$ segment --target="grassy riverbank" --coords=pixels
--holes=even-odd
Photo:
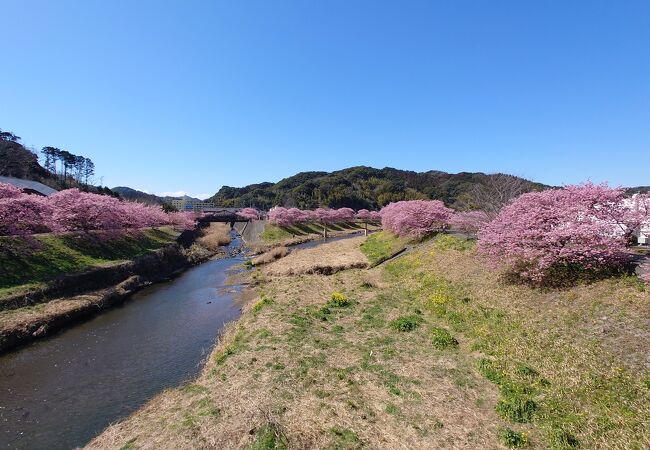
[[[106,234],[44,235],[21,239],[34,246],[33,250],[13,259],[13,272],[2,273],[5,279],[13,280],[21,275],[26,283],[6,287],[3,292],[13,292],[19,294],[0,296],[0,353],[73,324],[124,301],[134,292],[152,283],[164,280],[223,251],[223,245],[230,243],[230,226],[218,223],[201,230],[200,236],[188,250],[174,243],[179,233],[170,228],[141,230],[123,234]],[[23,272],[17,271],[20,266],[24,268]],[[9,277],[8,273],[14,273],[14,278]],[[48,280],[60,275],[55,281]]]
[[[396,237],[390,233],[385,231],[383,231],[370,235],[366,241],[361,245],[361,249],[373,266],[388,259],[400,251],[404,249],[407,243],[407,239]]]
[[[267,222],[259,238],[263,244],[273,244],[290,245],[293,243],[323,237],[323,224],[311,223],[298,224],[291,226],[281,227]],[[332,223],[327,225],[328,236],[334,236],[363,231],[364,227],[364,223],[354,222],[342,222],[340,223]],[[379,226],[370,224],[368,230],[375,230]]]
[[[564,290],[542,291],[508,284],[478,260],[472,243],[446,235],[420,245],[402,257],[372,269],[348,269],[329,276],[290,270],[309,252],[311,266],[324,266],[339,247],[339,263],[358,261],[362,238],[331,243],[291,255],[251,273],[258,299],[247,306],[241,319],[233,324],[206,364],[203,374],[190,385],[163,393],[124,422],[111,427],[90,444],[90,448],[317,448],[340,449],[373,448],[497,448],[516,447],[564,449],[584,448],[648,448],[650,444],[650,307],[650,296],[636,278],[618,278]],[[398,245],[383,235],[383,248]]]
[[[123,262],[161,248],[175,241],[179,233],[168,227],[113,234],[104,232],[53,234],[47,234],[32,236],[16,236],[0,237],[0,296],[7,295],[35,288],[47,281],[60,275],[83,271],[92,268]]]

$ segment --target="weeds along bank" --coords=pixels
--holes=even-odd
[[[201,232],[195,243],[186,247],[177,244],[180,232],[168,227],[137,230],[116,233],[104,232],[73,233],[0,237],[0,265],[4,268],[0,274],[0,352],[15,346],[46,335],[123,301],[132,293],[154,282],[165,280],[194,264],[200,263],[220,251],[219,246],[230,242],[229,227],[224,224],[214,224]]]
[[[417,244],[411,251],[372,269],[347,269],[328,275],[285,270],[289,256],[249,273],[258,299],[246,306],[241,319],[231,326],[211,356],[201,376],[189,385],[162,393],[128,419],[113,426],[89,444],[89,448],[410,448],[648,448],[650,439],[650,376],[647,349],[650,345],[650,296],[636,278],[623,276],[561,290],[511,284],[479,260],[473,243],[447,235]],[[311,250],[312,265],[327,264],[328,255],[348,253],[349,262],[360,256],[363,238],[330,243]],[[366,254],[377,259],[393,253],[398,245],[386,234],[364,245]],[[356,240],[357,252],[347,246]]]

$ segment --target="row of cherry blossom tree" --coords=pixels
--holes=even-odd
[[[612,188],[604,184],[585,183],[561,188],[523,194],[509,202],[490,220],[491,215],[483,211],[455,212],[438,201],[405,201],[389,204],[380,211],[383,228],[401,236],[420,237],[449,228],[478,236],[478,252],[492,263],[506,268],[520,278],[541,284],[547,282],[555,274],[570,270],[602,272],[623,269],[629,261],[628,247],[634,234],[644,225],[650,225],[650,194],[638,194],[630,198],[622,188]]]
[[[612,188],[604,184],[585,183],[561,188],[523,194],[511,200],[498,211],[454,211],[437,200],[416,200],[391,203],[378,212],[363,210],[356,212],[348,208],[307,211],[294,208],[275,207],[268,214],[268,219],[281,227],[306,222],[333,223],[359,219],[367,221],[381,220],[383,228],[399,236],[418,238],[449,229],[478,236],[478,252],[493,264],[503,267],[523,279],[542,284],[560,270],[608,271],[622,269],[629,261],[628,248],[635,233],[645,224],[650,224],[650,194],[638,194],[630,198],[622,188]],[[258,218],[257,210],[252,213]]]
[[[328,209],[324,208],[320,208],[313,210],[302,210],[295,208],[275,207],[270,210],[267,216],[269,221],[280,226],[289,226],[301,223],[313,222],[326,223],[332,223],[352,221],[356,219],[367,221],[378,221],[381,219],[378,211],[371,211],[363,209],[356,212],[350,208]]]
[[[77,189],[63,190],[49,197],[44,197],[26,194],[11,185],[0,183],[0,235],[20,235],[47,232],[106,230],[120,230],[167,225],[172,225],[181,229],[189,229],[194,227],[196,216],[192,213],[165,213],[160,207],[134,202],[122,201],[113,197],[82,192]]]

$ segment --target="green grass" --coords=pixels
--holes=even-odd
[[[262,426],[257,430],[255,440],[248,448],[250,450],[283,450],[287,448],[286,440],[281,433],[276,424],[269,423]]]
[[[400,250],[404,248],[407,242],[407,239],[398,237],[386,231],[382,231],[370,235],[362,245],[361,243],[361,250],[366,256],[371,264],[374,265],[384,261]]]
[[[400,289],[404,296],[412,296],[436,319],[443,329],[461,335],[471,351],[481,353],[476,364],[477,372],[499,387],[500,397],[493,407],[502,419],[513,424],[527,423],[542,446],[553,449],[592,448],[598,442],[609,439],[622,448],[642,448],[650,396],[650,383],[645,385],[645,375],[626,368],[611,349],[575,330],[573,316],[553,304],[540,303],[546,293],[526,287],[513,287],[485,283],[480,277],[495,277],[491,272],[471,272],[475,267],[475,256],[472,252],[473,243],[450,236],[439,236],[423,251],[416,251],[386,265],[384,271],[389,282]],[[530,311],[511,309],[507,303],[498,303],[502,289],[512,289],[530,301]],[[625,280],[616,280],[589,287],[595,295],[617,296],[626,291]],[[527,436],[510,430],[499,435],[505,446],[516,447],[527,446]],[[554,323],[539,320],[538,314],[559,314]],[[589,316],[584,306],[573,313],[578,317]],[[563,294],[568,298],[581,292],[579,287]],[[446,271],[457,280],[453,283],[444,277]],[[595,296],[592,308],[596,308],[599,300]],[[455,265],[446,266],[452,257]]]
[[[458,346],[458,342],[446,329],[438,327],[434,327],[432,330],[432,342],[434,346],[439,349],[444,349],[450,347],[454,347]]]
[[[265,242],[275,242],[284,240],[289,239],[293,237],[291,233],[284,228],[280,227],[270,224],[266,224],[263,232],[261,233],[260,238]]]
[[[520,448],[526,446],[528,443],[528,439],[525,433],[518,432],[513,430],[509,428],[505,428],[500,432],[499,436],[501,441],[506,447],[511,448]]]
[[[269,298],[270,297],[263,296],[262,298],[253,305],[252,310],[253,314],[256,314],[260,312],[264,307],[273,303],[273,299]]]
[[[38,285],[63,274],[79,272],[94,267],[103,266],[131,259],[155,250],[173,242],[178,234],[170,228],[162,228],[132,232],[126,235],[101,235],[100,233],[55,235],[51,234],[32,237],[22,237],[16,236],[0,238],[0,295],[8,295]]]
[[[297,237],[303,237],[312,234],[322,234],[322,226],[319,224],[300,224],[288,227],[282,227],[267,223],[264,230],[260,236],[263,241],[269,243],[279,242]]]
[[[393,320],[389,323],[389,327],[396,331],[403,332],[409,332],[414,330],[423,322],[423,318],[419,315],[413,314],[411,315],[401,316]]]
[[[364,447],[362,442],[355,432],[349,429],[335,427],[330,430],[333,437],[331,443],[325,448],[328,450],[352,450],[361,449]]]

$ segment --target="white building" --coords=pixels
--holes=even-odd
[[[180,211],[189,212],[202,212],[206,209],[216,207],[213,203],[194,200],[186,196],[180,199],[175,199],[171,201],[172,206],[173,206]]]

